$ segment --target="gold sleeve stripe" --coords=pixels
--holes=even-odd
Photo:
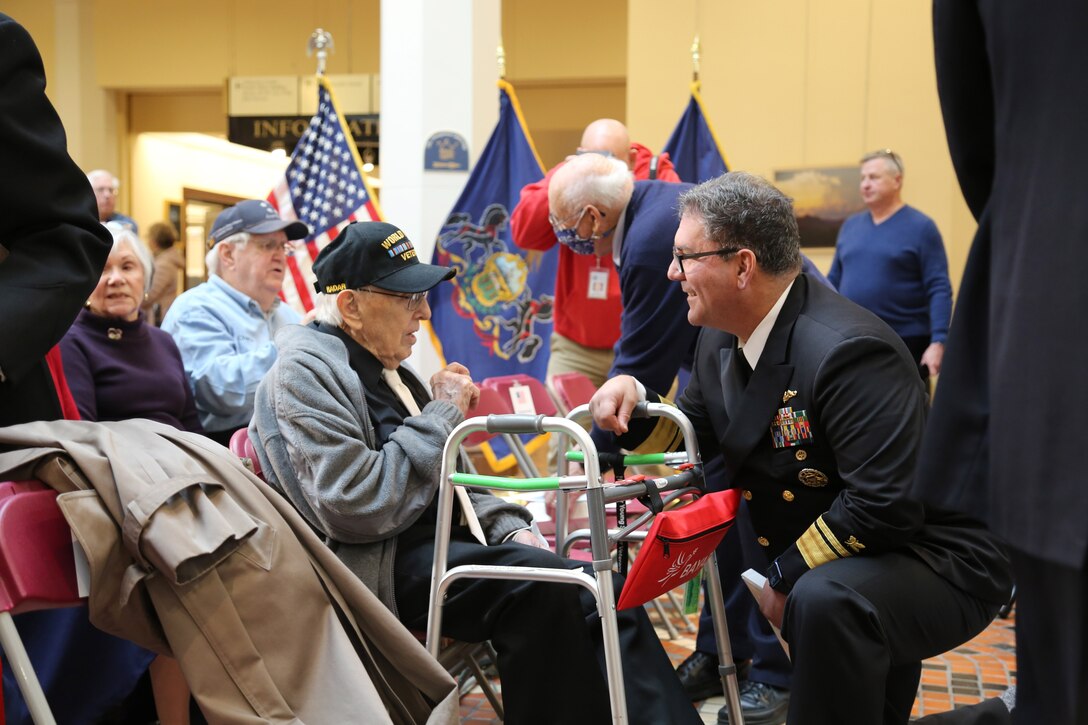
[[[852,554],[839,541],[827,525],[821,515],[815,523],[825,540],[836,552],[840,558],[850,557]]]
[[[679,448],[683,441],[682,433],[677,425],[667,418],[659,417],[655,426],[648,437],[632,452],[637,453],[651,453],[675,451]],[[672,400],[662,397],[659,402],[675,406]]]
[[[811,569],[833,560],[850,556],[849,552],[841,545],[824,522],[821,515],[796,542],[799,550],[807,566]]]

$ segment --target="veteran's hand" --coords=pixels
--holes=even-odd
[[[472,381],[467,368],[459,363],[451,363],[443,369],[433,375],[430,380],[433,399],[451,402],[464,414],[478,403],[480,390]]]
[[[618,434],[622,434],[628,432],[628,423],[635,405],[642,400],[635,380],[632,376],[622,375],[605,382],[592,397],[589,406],[594,422],[599,428]]]
[[[542,549],[549,550],[549,545],[529,529],[524,529],[516,532],[510,537],[510,541]]]

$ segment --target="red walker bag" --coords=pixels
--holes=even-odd
[[[623,586],[617,605],[618,610],[639,606],[683,584],[698,574],[733,523],[740,498],[738,488],[705,495],[684,507],[658,514],[652,524]]]

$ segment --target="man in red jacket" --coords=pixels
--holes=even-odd
[[[565,246],[560,248],[555,293],[555,313],[547,375],[548,379],[559,373],[574,371],[583,373],[598,387],[604,382],[612,363],[614,345],[619,336],[621,307],[619,280],[612,260],[591,255],[577,254]],[[680,181],[667,154],[655,155],[647,147],[630,141],[626,127],[615,119],[598,119],[587,125],[576,154],[598,153],[625,161],[637,180],[656,179],[674,182]],[[540,181],[524,186],[510,223],[514,242],[523,249],[546,251],[558,242],[549,218],[548,191],[550,180],[561,164],[554,168]]]

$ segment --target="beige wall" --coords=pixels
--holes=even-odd
[[[775,170],[810,166],[853,165],[865,151],[890,146],[906,159],[904,199],[934,218],[945,238],[954,287],[958,285],[974,226],[956,184],[943,133],[934,75],[930,5],[922,2],[891,3],[874,0],[781,0],[772,3],[714,2],[659,3],[648,0],[629,1],[630,38],[658,36],[661,50],[651,55],[628,45],[627,120],[633,137],[661,146],[667,138],[686,103],[692,67],[688,46],[697,31],[702,47],[701,79],[704,105],[732,166],[772,178]],[[831,255],[812,254],[818,265]]]
[[[151,3],[140,0],[89,0],[94,9],[95,36],[100,39],[117,38],[118,42],[99,42],[96,52],[98,84],[109,89],[219,88],[229,76],[262,75],[305,75],[314,72],[315,59],[306,55],[307,41],[314,29],[321,27],[333,34],[336,51],[329,56],[327,73],[377,73],[379,61],[379,0],[312,0],[303,3],[284,0],[160,0]]]
[[[596,118],[611,117],[625,120],[627,101],[626,83],[627,65],[627,0],[554,0],[544,3],[534,0],[503,0],[503,40],[507,58],[507,77],[514,84],[538,151],[547,167],[552,167],[575,149],[585,125]]]
[[[780,0],[770,3],[694,0],[667,3],[656,0],[503,0],[503,34],[509,79],[515,84],[532,134],[547,166],[555,164],[575,146],[586,122],[605,115],[628,122],[633,138],[659,150],[686,104],[691,73],[690,44],[696,32],[701,37],[703,99],[732,166],[773,177],[775,169],[852,164],[867,150],[891,146],[906,158],[905,199],[935,218],[946,240],[954,286],[958,284],[974,225],[958,191],[945,144],[934,82],[929,3],[868,0]],[[146,183],[131,159],[138,133],[166,131],[226,132],[224,81],[231,75],[309,74],[315,66],[304,47],[311,31],[319,25],[333,32],[337,48],[329,62],[329,73],[362,73],[379,71],[379,0],[315,0],[302,4],[280,0],[7,0],[3,9],[27,25],[42,49],[51,95],[68,129],[70,150],[81,165],[111,167],[123,178],[121,207],[143,214],[146,202],[133,200],[131,179]],[[830,254],[811,254],[826,269]]]

